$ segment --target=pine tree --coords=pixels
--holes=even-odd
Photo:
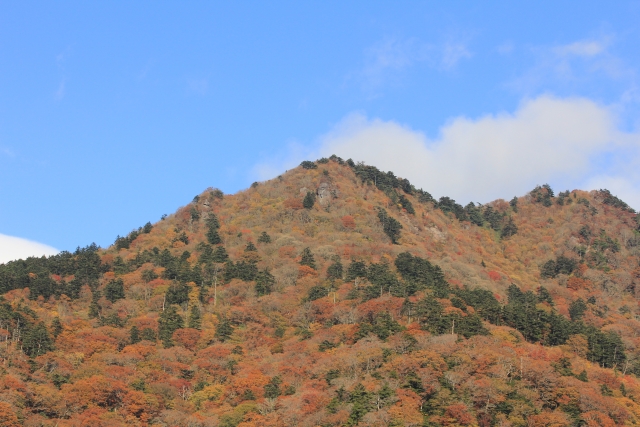
[[[118,279],[116,280],[112,280],[106,285],[105,290],[105,298],[109,300],[109,301],[113,303],[117,300],[125,298],[124,288],[122,279]]]
[[[233,328],[230,321],[225,317],[223,317],[216,326],[215,337],[219,339],[219,340],[223,342],[229,339],[233,333]]]
[[[247,244],[244,251],[247,252],[256,252],[257,250],[256,246],[251,242],[247,242],[249,243]]]
[[[200,309],[198,305],[194,305],[191,309],[188,325],[189,328],[199,329],[201,328],[201,324],[202,318]]]
[[[266,269],[259,272],[256,277],[256,287],[255,285],[256,294],[259,296],[267,295],[271,293],[275,284],[275,277]]]
[[[582,298],[578,298],[578,299],[572,302],[569,307],[569,313],[571,320],[576,321],[580,320],[584,314],[588,307]]]
[[[151,328],[144,328],[142,331],[141,335],[141,339],[153,342],[157,341],[156,340],[156,335],[155,331]]]
[[[215,251],[214,252],[212,257],[212,261],[218,263],[223,263],[228,261],[229,257],[227,252],[224,246],[217,246]]]
[[[130,342],[131,344],[135,344],[141,341],[140,332],[137,326],[136,327],[135,325],[131,327],[130,332]]]
[[[93,294],[92,300],[89,306],[88,317],[91,318],[96,318],[100,317],[101,309],[97,301],[99,300],[100,296],[101,296],[99,291],[95,291]]]
[[[263,243],[267,244],[271,243],[271,239],[270,235],[263,231],[259,237],[258,239],[258,243]]]
[[[307,192],[307,193],[303,200],[303,207],[306,209],[311,209],[315,203],[316,199],[315,193],[311,192]]]
[[[170,306],[161,313],[158,323],[159,327],[159,338],[162,340],[165,347],[170,347],[173,345],[172,336],[175,331],[184,327],[184,322],[181,316],[177,312],[175,306]]]
[[[339,259],[337,259],[334,263],[329,266],[327,270],[327,278],[331,280],[340,279],[342,279],[343,275],[343,266]]]
[[[312,269],[316,269],[316,266],[314,257],[309,247],[307,247],[303,249],[300,265],[311,267]]]
[[[378,212],[378,217],[381,222],[383,226],[383,230],[388,236],[391,240],[393,244],[397,244],[401,233],[402,225],[398,221],[391,217],[387,214],[386,210],[380,208]]]
[[[269,383],[264,386],[264,394],[265,398],[269,398],[274,399],[278,397],[281,393],[280,386],[282,382],[279,376],[274,376],[269,382]]]
[[[53,343],[45,326],[41,322],[35,326],[27,329],[22,338],[22,347],[24,352],[31,357],[35,357],[43,354],[49,351],[53,350]]]
[[[206,235],[207,239],[210,244],[215,245],[222,243],[222,240],[218,232],[219,227],[220,229],[220,224],[215,214],[211,214],[207,220],[206,224],[208,228]]]
[[[501,237],[503,238],[507,238],[517,234],[518,230],[517,226],[516,225],[511,217],[509,217],[506,223],[502,229],[501,232]]]
[[[51,331],[53,336],[56,337],[63,331],[63,326],[59,318],[60,317],[56,317],[52,320],[51,325]]]
[[[517,213],[518,211],[518,200],[517,196],[514,196],[512,200],[509,203],[514,213]]]

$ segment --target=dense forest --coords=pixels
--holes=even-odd
[[[173,214],[135,229],[105,249],[93,245],[52,256],[0,264],[0,426],[163,426],[170,427],[327,426],[611,426],[640,424],[640,215],[607,190],[555,192],[549,185],[539,185],[523,196],[463,206],[447,196],[438,199],[404,179],[375,167],[332,156],[303,164],[283,175],[230,196],[211,187]]]

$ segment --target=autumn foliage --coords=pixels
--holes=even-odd
[[[438,200],[393,173],[334,157],[311,162],[232,196],[210,188],[174,214],[129,232],[105,250],[92,245],[46,259],[33,258],[0,266],[0,426],[169,426],[173,427],[258,426],[619,426],[640,424],[640,268],[640,236],[634,211],[606,190],[555,192],[547,185],[519,198],[464,206],[445,196]]]

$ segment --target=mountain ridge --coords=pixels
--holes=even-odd
[[[606,190],[554,192],[549,186],[539,186],[523,197],[464,207],[447,197],[436,199],[407,180],[366,165],[334,157],[305,163],[281,176],[228,196],[215,189],[207,189],[190,203],[153,225],[149,223],[104,249],[91,246],[55,256],[0,265],[0,290],[4,294],[0,316],[4,338],[0,419],[11,425],[186,425],[202,426],[299,425],[632,425],[640,422],[638,343],[639,240],[637,217],[631,208]]]

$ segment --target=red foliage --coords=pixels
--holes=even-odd
[[[488,271],[488,275],[491,280],[496,281],[500,280],[502,276],[501,275],[501,274],[497,272],[492,270],[493,271]]]
[[[345,216],[344,215],[341,219],[343,227],[347,228],[348,229],[354,229],[356,225],[353,217],[349,215]]]
[[[182,329],[179,329],[175,331],[172,338],[178,344],[183,346],[188,349],[193,350],[201,336],[201,332],[199,330],[191,328],[186,328]]]
[[[472,416],[468,411],[466,405],[460,403],[454,404],[448,406],[445,411],[445,417],[453,421],[458,424],[463,425],[467,425],[471,424],[474,420]]]

